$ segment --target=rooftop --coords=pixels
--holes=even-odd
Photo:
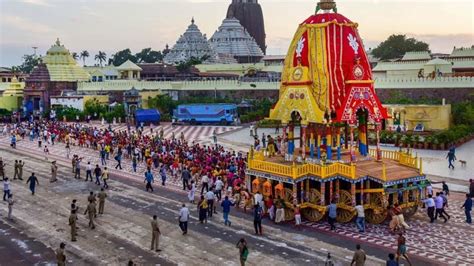
[[[430,60],[431,58],[431,56],[429,52],[427,51],[416,51],[412,52],[406,52],[401,61],[405,61],[422,60]]]
[[[449,56],[450,57],[474,57],[474,44],[473,46],[464,48],[465,47],[457,48],[455,46],[452,52]]]

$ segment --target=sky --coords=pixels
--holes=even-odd
[[[37,53],[43,55],[57,38],[72,52],[88,51],[91,55],[85,62],[89,65],[94,64],[94,56],[99,51],[105,51],[108,56],[119,50],[130,48],[134,53],[148,47],[161,51],[167,43],[171,47],[185,30],[193,17],[201,31],[211,37],[225,17],[230,0],[0,0],[0,66],[9,66],[21,64],[23,54],[33,54],[33,47],[37,47]],[[474,0],[337,0],[338,12],[359,24],[359,30],[366,48],[372,48],[392,34],[404,34],[429,43],[432,52],[450,53],[454,47],[466,47],[474,45]],[[317,0],[258,0],[263,10],[266,30],[267,54],[285,54],[298,24],[314,13]]]

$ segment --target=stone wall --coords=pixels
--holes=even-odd
[[[376,92],[382,103],[386,100],[397,96],[398,95],[402,95],[407,98],[418,99],[440,99],[445,98],[448,103],[456,103],[468,100],[474,101],[474,88],[436,88],[432,89],[426,88],[414,88],[410,89],[376,89]]]

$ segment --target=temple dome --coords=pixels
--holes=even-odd
[[[210,39],[209,42],[213,49],[221,56],[221,54],[227,54],[232,56],[240,63],[259,62],[264,55],[262,51],[254,39],[240,23],[236,18],[227,18],[223,20],[222,24]]]
[[[196,24],[193,18],[190,24],[185,32],[181,35],[176,43],[172,48],[166,55],[164,59],[165,63],[169,63],[171,64],[191,59],[192,57],[200,59],[205,56],[209,58],[205,62],[217,62],[217,55],[210,46],[208,42],[205,34],[203,35]]]

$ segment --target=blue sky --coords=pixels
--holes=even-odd
[[[58,37],[72,53],[87,49],[92,56],[86,62],[93,65],[93,56],[100,50],[110,55],[119,50],[129,47],[134,53],[147,46],[160,51],[167,43],[171,46],[185,30],[194,16],[199,29],[210,37],[221,23],[225,16],[227,7],[231,0],[0,0],[0,66],[8,66],[20,64],[22,55],[33,52],[32,46],[37,46],[39,54],[44,54]],[[406,34],[429,43],[432,51],[449,53],[454,46],[474,46],[474,0],[336,0],[339,12],[359,24],[360,33],[367,47],[373,47],[391,34]],[[314,12],[317,0],[259,0],[264,12],[268,49],[268,54],[284,54],[298,24]]]

